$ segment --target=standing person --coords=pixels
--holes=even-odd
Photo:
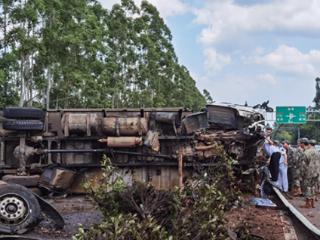
[[[284,149],[285,149],[287,157],[287,164],[288,170],[287,168],[288,186],[289,189],[292,193],[293,187],[293,183],[294,159],[294,151],[292,147],[290,146],[288,141],[286,140],[285,139],[282,143]]]
[[[271,181],[276,185],[279,187],[281,186],[279,184],[278,186],[279,174],[279,166],[281,155],[280,148],[273,142],[269,136],[265,138],[264,149],[266,153],[269,158],[269,163],[268,167],[271,175]]]
[[[315,171],[317,172],[318,176],[317,181],[316,179],[315,191],[315,195],[316,195],[315,199],[317,202],[318,198],[317,200],[317,194],[319,194],[320,190],[320,152],[316,149],[315,145],[317,144],[316,140],[312,139],[311,141],[310,139],[310,144],[312,149],[314,149],[314,150],[317,154],[317,159],[315,163]]]
[[[288,166],[288,160],[286,150],[279,142],[276,142],[276,143],[280,150],[281,154],[281,156],[279,160],[279,172],[278,183],[284,192],[288,192],[288,178],[287,174]]]
[[[284,166],[285,162],[286,155],[281,152],[278,141],[272,141],[268,136],[265,143],[264,144],[264,149],[268,156],[270,157],[269,170],[271,174],[271,181],[280,189],[285,192],[289,191],[288,190],[288,184],[286,167]]]
[[[301,142],[301,139],[298,139],[297,143],[298,147],[294,150],[293,149],[293,153],[291,165],[292,166],[291,171],[292,180],[291,184],[292,188],[291,194],[296,197],[302,195],[301,185],[302,175],[301,177],[302,171],[302,164],[305,160],[305,156],[304,152],[303,145]]]
[[[305,199],[305,205],[304,205],[300,207],[309,208],[314,208],[315,194],[315,187],[318,177],[317,169],[315,168],[318,155],[315,149],[310,146],[308,139],[302,139],[302,141],[303,147],[305,151],[304,152],[306,157],[304,162],[303,163],[303,170],[302,174],[303,184],[303,191]]]

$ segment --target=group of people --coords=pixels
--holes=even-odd
[[[268,128],[266,132],[264,147],[265,152],[268,157],[268,167],[271,177],[270,181],[276,186],[284,192],[288,193],[290,190],[290,196],[299,196],[303,195],[305,199],[305,203],[300,207],[311,208],[315,208],[315,201],[318,201],[317,194],[320,193],[320,152],[315,148],[316,142],[315,140],[311,140],[304,138],[299,139],[296,147],[291,147],[288,141],[283,141],[281,144],[279,141],[273,140],[271,138],[272,129]]]

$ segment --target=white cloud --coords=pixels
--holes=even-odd
[[[311,34],[319,36],[320,32],[320,23],[319,19],[320,13],[320,0],[273,0],[267,3],[261,4],[256,4],[248,6],[240,5],[231,0],[227,0],[225,1],[207,1],[204,7],[194,10],[195,18],[194,22],[205,26],[200,35],[200,41],[204,44],[214,44],[222,41],[228,39],[233,41],[235,36],[239,37],[240,34],[265,32],[290,33],[298,33]]]
[[[189,11],[189,6],[181,0],[170,0],[170,4],[168,1],[160,0],[149,0],[149,2],[155,6],[156,6],[162,17],[166,18],[166,17],[184,14],[185,13]],[[107,9],[111,9],[114,4],[119,2],[120,4],[121,0],[100,0],[101,4]],[[135,4],[136,3],[139,7],[141,3],[141,0],[134,0]]]
[[[260,65],[264,65],[275,69],[279,71],[288,73],[297,74],[314,77],[319,74],[320,60],[320,50],[311,50],[306,53],[301,52],[296,48],[285,45],[281,45],[272,52],[265,54],[258,54],[251,59],[252,62]]]
[[[257,82],[260,83],[266,83],[272,85],[277,85],[278,83],[278,82],[273,75],[269,74],[270,73],[266,73],[264,74],[260,74],[256,76]]]
[[[168,1],[160,0],[149,0],[149,2],[156,6],[161,14],[162,17],[166,17],[184,14],[188,11],[189,11],[189,6],[182,1],[180,0],[172,0]]]
[[[205,60],[204,64],[207,71],[213,73],[220,70],[227,65],[231,63],[231,59],[230,56],[221,54],[216,51],[215,49],[211,48],[206,48],[203,53],[204,53]]]
[[[103,7],[107,9],[111,9],[114,4],[119,3],[122,1],[120,0],[98,0],[102,5]]]

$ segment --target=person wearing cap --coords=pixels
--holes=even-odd
[[[311,140],[310,141],[311,148],[316,149],[314,150],[318,153],[318,157],[317,160],[315,164],[316,164],[315,169],[316,167],[316,172],[318,173],[318,177],[316,185],[316,200],[318,200],[317,196],[320,192],[320,153],[316,148],[315,146],[317,145],[317,141],[313,139]]]
[[[304,146],[302,143],[302,139],[298,139],[297,143],[298,147],[299,148],[294,149],[292,154],[292,158],[291,162],[289,157],[289,163],[292,167],[291,168],[291,178],[292,176],[291,185],[291,194],[296,197],[302,195],[301,185],[302,177],[301,179],[302,168],[302,164],[305,160],[306,157],[304,153]]]
[[[315,148],[310,147],[309,140],[305,138],[304,137],[301,141],[304,152],[306,157],[304,163],[303,161],[302,170],[302,180],[303,192],[305,199],[305,204],[300,207],[309,208],[314,208],[315,194],[315,187],[317,182],[318,176],[317,170],[316,167],[317,162],[318,154]]]
[[[310,147],[315,148],[316,142],[316,140],[312,139],[309,141]]]
[[[309,142],[310,144],[310,148],[314,149],[317,152],[318,156],[317,161],[315,163],[315,170],[318,174],[318,177],[316,182],[315,191],[315,200],[318,201],[318,197],[317,196],[320,192],[320,152],[316,149],[317,141],[313,139],[312,138]]]

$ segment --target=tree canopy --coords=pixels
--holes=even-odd
[[[137,6],[132,0],[122,0],[120,4],[115,4],[111,10],[106,10],[96,0],[0,0],[0,26],[2,34],[0,34],[0,107],[11,105],[48,107],[53,108],[82,107],[150,107],[183,106],[195,109],[202,107],[206,101],[204,97],[197,88],[193,79],[186,68],[179,63],[172,44],[172,35],[156,8],[146,1],[142,1],[141,5]]]

